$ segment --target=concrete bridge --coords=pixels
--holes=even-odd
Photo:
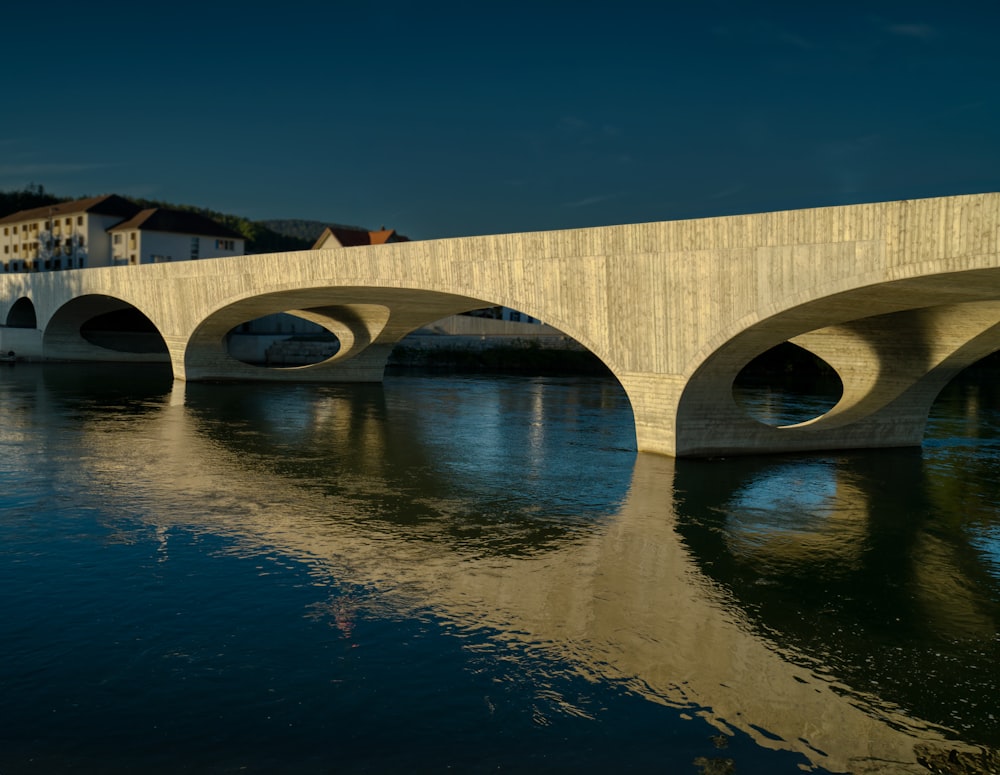
[[[380,382],[391,347],[409,332],[448,315],[490,305],[510,306],[551,324],[586,346],[610,368],[632,401],[638,450],[678,456],[919,445],[932,400],[957,372],[1000,347],[1000,193],[985,194],[632,225],[450,239],[139,266],[0,276],[0,349],[42,359],[101,361],[168,359],[178,380],[259,379]],[[805,423],[775,428],[749,418],[732,397],[733,380],[751,359],[786,340],[817,353],[839,373],[844,386],[842,399],[827,414]],[[245,321],[283,311],[322,324],[342,341],[339,353],[318,365],[288,369],[256,368],[230,357],[225,346],[226,333]],[[96,346],[80,334],[84,323],[102,314],[132,307],[143,313],[163,338],[163,353],[121,353]]]

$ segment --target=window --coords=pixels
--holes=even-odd
[[[191,240],[190,258],[195,259],[199,258],[199,237],[192,237]]]
[[[83,217],[82,215],[77,217],[77,223],[78,227],[83,225]]]
[[[9,236],[9,227],[4,227],[4,236]]]
[[[117,245],[121,244],[122,238],[121,240],[122,235],[120,234],[114,234],[113,238],[113,242],[116,246]]]
[[[12,230],[13,234],[17,234],[18,232],[18,228],[16,225],[12,227]]]
[[[71,226],[72,224],[72,220],[70,217],[66,217],[68,218],[65,218],[65,225],[67,226]]]

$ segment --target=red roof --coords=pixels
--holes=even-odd
[[[393,230],[383,228],[377,231],[369,231],[358,228],[332,226],[325,229],[313,245],[313,249],[317,249],[327,240],[329,236],[333,236],[343,247],[383,244],[397,242],[410,241],[407,237],[398,234]]]

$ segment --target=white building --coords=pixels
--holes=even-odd
[[[139,209],[136,205],[115,194],[68,202],[60,203],[22,211],[0,218],[0,270],[7,272],[47,271],[109,265],[111,253],[108,229],[135,214]]]
[[[0,218],[0,272],[32,272],[144,263],[166,260],[185,260],[244,254],[245,241],[242,236],[199,214],[157,208],[142,210],[132,202],[113,194],[25,210]]]
[[[245,239],[239,234],[198,213],[157,208],[150,208],[138,212],[131,218],[108,229],[111,239],[111,265],[141,264],[243,255],[245,246]]]

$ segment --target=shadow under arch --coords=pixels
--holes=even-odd
[[[26,297],[21,297],[14,302],[9,311],[6,322],[7,326],[13,328],[21,328],[32,329],[37,328],[37,317],[35,307],[32,301]]]
[[[43,343],[46,359],[52,360],[114,362],[170,362],[166,341],[151,320],[140,310],[126,301],[108,295],[90,294],[74,298],[58,308],[49,320],[43,333]]]
[[[743,368],[734,380],[733,390],[737,403],[753,418],[768,425],[779,427],[795,425],[826,414],[843,396],[843,383],[836,371],[813,352],[786,341],[754,359]]]
[[[677,404],[677,453],[680,457],[748,453],[758,449],[774,453],[801,450],[920,446],[929,410],[937,394],[959,371],[1000,346],[1000,300],[975,299],[944,304],[927,302],[934,284],[929,281],[908,299],[909,286],[903,286],[894,302],[898,310],[826,324],[844,314],[837,307],[848,303],[843,300],[864,297],[866,289],[808,303],[754,323],[710,353],[693,371]],[[733,383],[750,361],[783,342],[800,346],[828,364],[840,379],[843,389],[839,400],[826,413],[807,421],[781,426],[768,425],[749,416],[733,397]]]
[[[186,381],[263,380],[319,382],[381,382],[391,353],[407,336],[450,317],[499,304],[496,300],[477,298],[421,289],[382,287],[338,287],[287,290],[252,296],[228,303],[214,311],[201,322],[189,338],[184,354],[183,377]],[[246,322],[277,314],[292,315],[320,326],[340,342],[337,353],[318,362],[299,366],[269,367],[234,358],[226,350],[226,337]],[[612,365],[599,353],[556,324],[546,327],[564,340],[573,341],[613,373]],[[538,321],[536,312],[524,310]]]

